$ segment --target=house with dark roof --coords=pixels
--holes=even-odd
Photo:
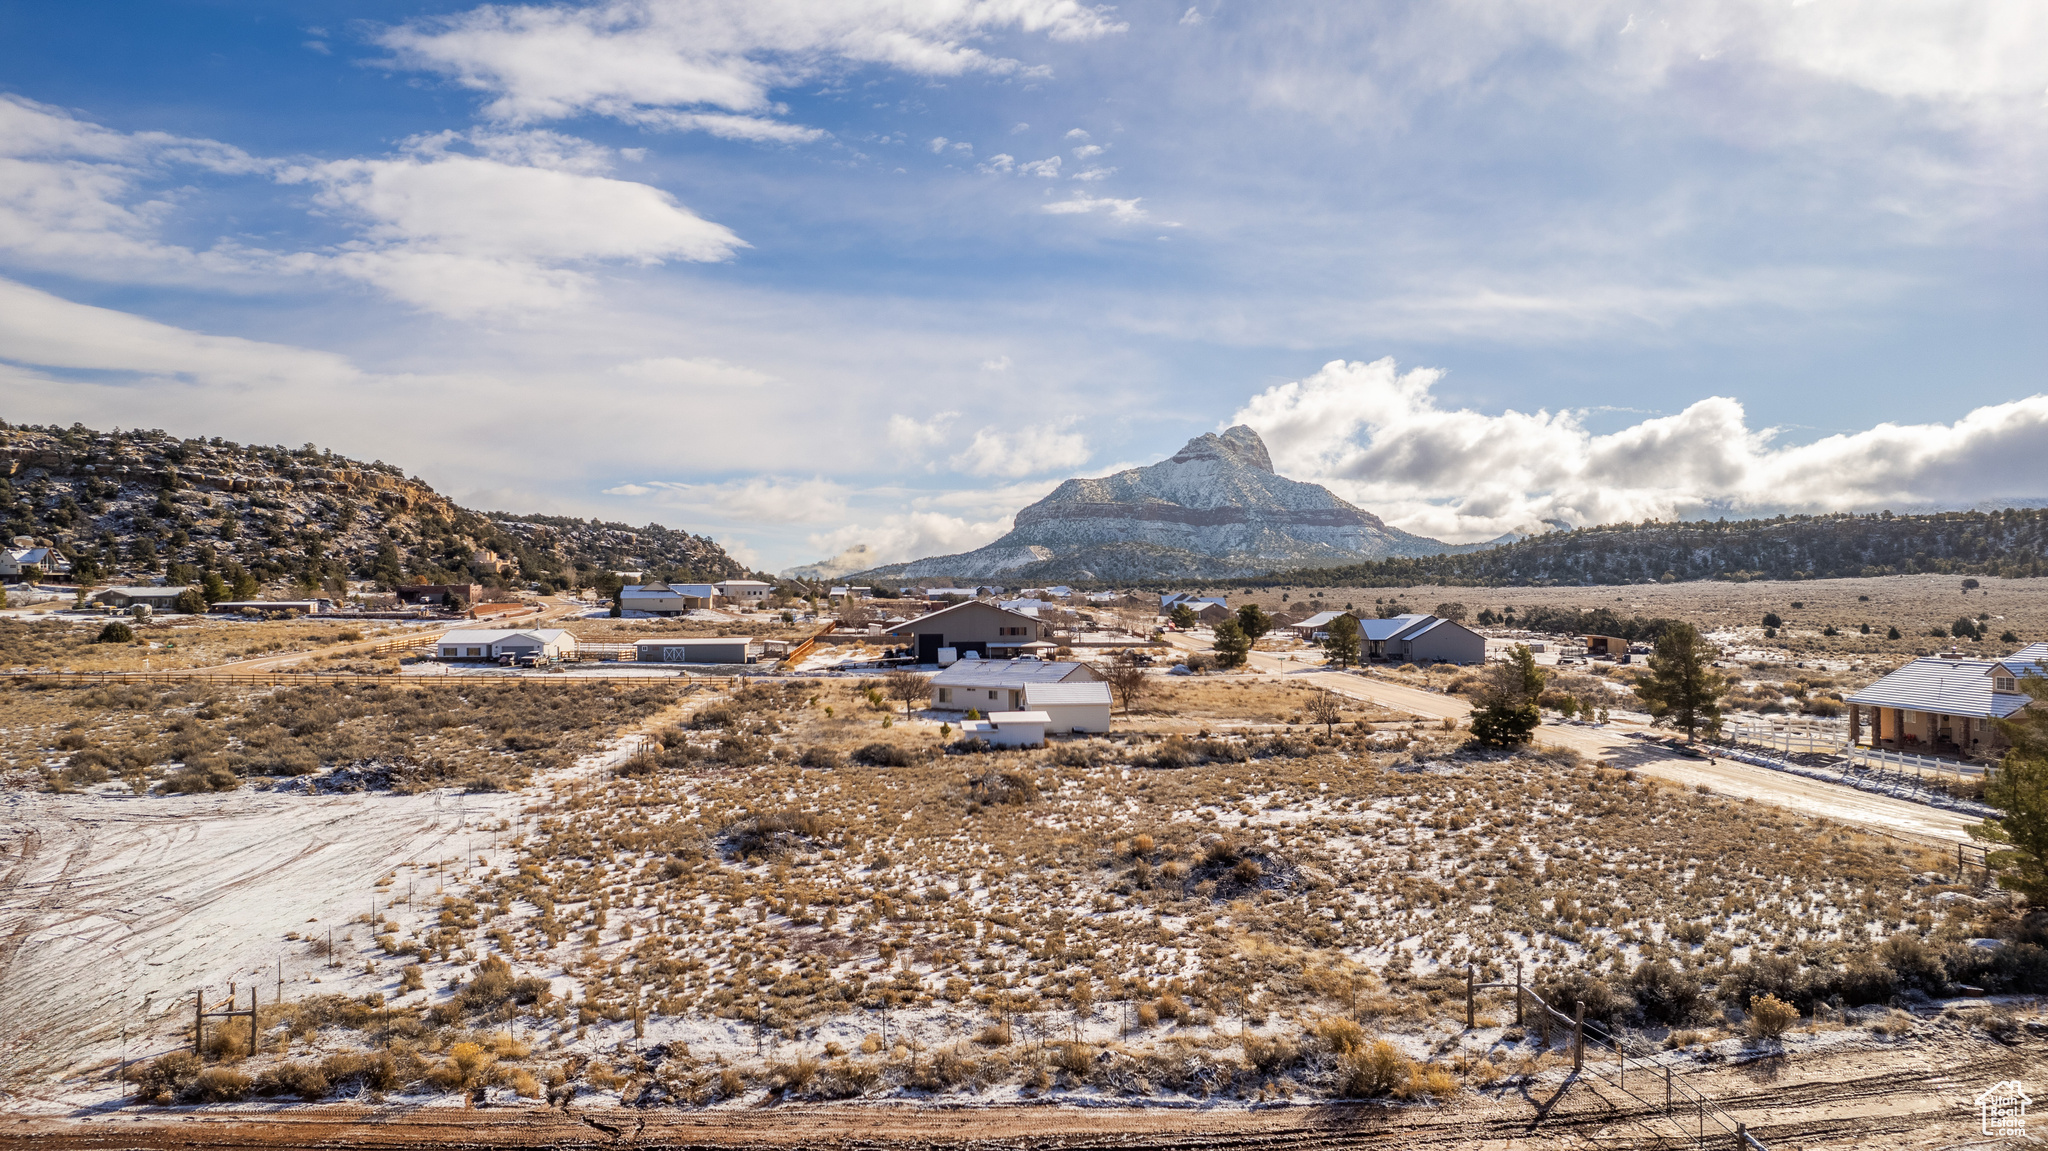
[[[923,664],[940,663],[943,649],[951,649],[955,659],[966,659],[970,654],[984,660],[1026,654],[1029,645],[1049,643],[1050,624],[1031,616],[979,600],[970,600],[917,617],[888,629],[888,635],[914,640],[916,662]]]
[[[2021,679],[2048,676],[2048,643],[2035,643],[2002,658],[1984,659],[1953,651],[1919,658],[1844,699],[1850,708],[1849,728],[1852,742],[1860,746],[1954,756],[1997,757],[2009,746],[1995,721],[2014,717],[2034,701],[2021,687]],[[1862,717],[1867,711],[1870,718],[1866,736]]]

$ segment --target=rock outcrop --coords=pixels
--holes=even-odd
[[[1017,512],[1011,533],[975,551],[875,569],[876,577],[983,579],[1000,575],[1028,581],[1060,579],[1228,578],[1285,568],[1338,565],[1396,556],[1426,556],[1460,549],[1398,530],[1318,485],[1277,475],[1266,447],[1254,429],[1243,425],[1196,437],[1166,461],[1100,478],[1068,480],[1042,500]]]

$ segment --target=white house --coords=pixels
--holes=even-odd
[[[577,650],[577,639],[567,631],[559,629],[514,630],[505,629],[474,629],[450,631],[441,636],[436,645],[437,658],[445,660],[493,660],[506,655],[537,655],[555,659],[573,653]]]
[[[758,607],[766,603],[774,586],[763,581],[739,579],[722,581],[714,585],[717,594],[728,602],[743,607]]]
[[[1077,680],[1072,682],[1029,682],[1023,689],[1023,702],[1027,710],[1044,713],[1048,718],[1046,731],[1104,733],[1110,731],[1112,699],[1110,688],[1106,682]]]
[[[754,650],[748,637],[688,637],[673,636],[635,640],[635,661],[643,663],[688,664],[743,664],[753,661]]]
[[[67,575],[72,569],[70,562],[54,548],[38,546],[27,546],[10,549],[0,549],[0,577],[15,578],[40,574],[53,575]]]
[[[964,722],[961,729],[963,738],[979,738],[986,741],[991,747],[1016,748],[1043,747],[1050,718],[1044,711],[1005,711],[990,714],[986,720]]]
[[[931,704],[933,709],[959,711],[978,710],[985,714],[1005,710],[1017,710],[1025,705],[1025,691],[1031,684],[1106,683],[1103,674],[1087,664],[1033,660],[961,660],[930,678]]]
[[[717,586],[712,584],[675,584],[654,583],[624,586],[621,591],[620,602],[621,610],[636,611],[659,616],[680,616],[694,610],[710,608],[715,605],[719,597]]]

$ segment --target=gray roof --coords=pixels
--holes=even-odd
[[[1331,610],[1318,613],[1291,626],[1295,628],[1306,628],[1315,629],[1325,627],[1339,617],[1347,614],[1342,611]]]
[[[1024,697],[1027,706],[1035,709],[1049,706],[1111,704],[1110,685],[1101,681],[1083,681],[1070,683],[1030,683],[1025,686]]]
[[[1994,692],[1990,672],[1997,661],[1974,658],[1923,657],[1915,660],[1873,684],[1844,698],[1853,704],[1935,712],[1958,717],[2007,718],[2024,708],[2031,698],[2022,694]]]
[[[962,660],[933,676],[931,682],[934,686],[955,687],[1020,687],[1031,684],[1058,684],[1077,671],[1091,670],[1079,663],[1030,660]]]
[[[2016,676],[2040,676],[2048,673],[2048,642],[2039,642],[2027,646],[1997,661],[1999,665]]]
[[[1363,638],[1370,641],[1383,641],[1396,638],[1420,622],[1434,618],[1417,612],[1386,619],[1370,619],[1361,621]]]
[[[892,629],[889,634],[898,634],[915,628],[919,625],[950,613],[983,609],[997,611],[1028,623],[1038,622],[1034,617],[1015,612],[984,601],[968,600],[912,619]]]

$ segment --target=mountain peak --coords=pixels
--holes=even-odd
[[[1270,473],[1275,471],[1265,444],[1256,431],[1247,425],[1236,425],[1219,434],[1207,433],[1191,440],[1166,463],[1181,463],[1204,459],[1218,459]]]

